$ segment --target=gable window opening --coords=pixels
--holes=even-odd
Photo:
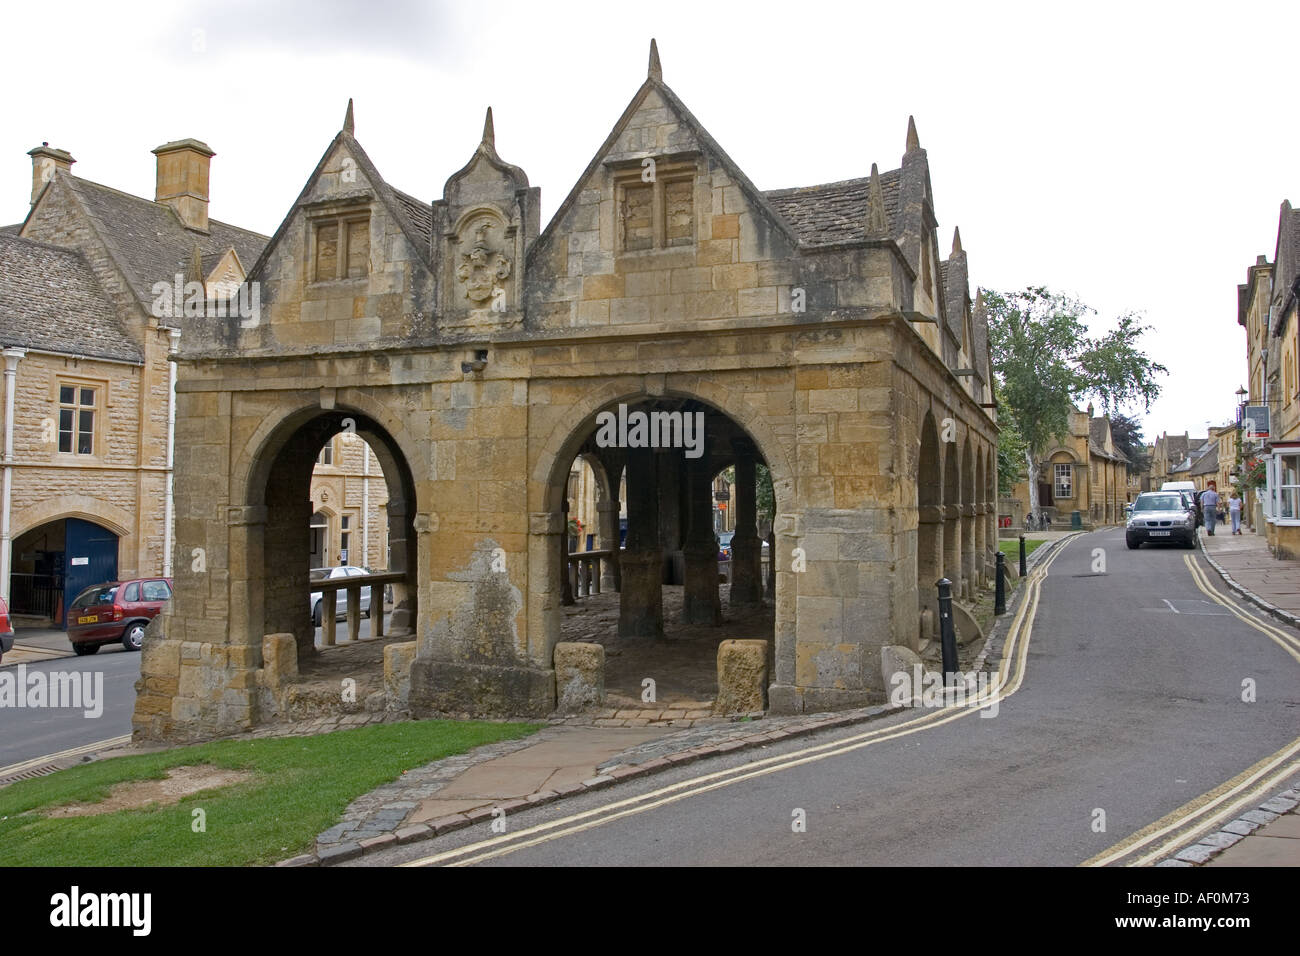
[[[317,219],[314,224],[315,264],[313,273],[316,282],[365,277],[368,273],[370,247],[369,232],[369,213],[359,215],[354,213],[329,218]]]
[[[74,453],[80,455],[94,455],[96,414],[98,406],[96,388],[78,385],[61,385],[59,392],[59,452],[64,453]]]
[[[317,464],[325,466],[329,466],[333,465],[333,461],[334,443],[332,438],[323,446],[319,454]]]
[[[620,252],[632,252],[671,248],[692,245],[695,240],[694,190],[695,186],[695,170],[670,172],[661,164],[656,178],[650,182],[641,182],[639,169],[635,179],[630,176],[618,184],[620,229]]]

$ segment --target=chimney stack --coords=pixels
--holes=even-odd
[[[41,146],[29,151],[28,155],[32,156],[33,166],[32,190],[30,201],[33,206],[48,182],[53,179],[56,171],[70,172],[71,165],[77,161],[68,152],[50,147],[48,142],[43,142]]]
[[[151,151],[157,156],[157,181],[155,201],[168,204],[175,210],[186,228],[206,233],[208,229],[209,173],[210,159],[215,154],[205,143],[191,138],[165,144]]]

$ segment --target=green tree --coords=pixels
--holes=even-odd
[[[1002,400],[995,380],[994,387],[994,399],[998,404],[998,423],[999,431],[997,459],[999,495],[1009,495],[1016,482],[1023,476],[1025,468],[1025,442],[1013,409]]]
[[[1128,472],[1138,474],[1147,474],[1150,466],[1150,456],[1142,437],[1142,427],[1136,417],[1117,413],[1110,416],[1112,438],[1117,450],[1127,456],[1130,461]]]
[[[1038,511],[1039,459],[1051,440],[1067,438],[1071,408],[1086,397],[1095,397],[1105,413],[1113,413],[1126,404],[1140,402],[1146,410],[1161,391],[1156,377],[1168,371],[1137,348],[1140,337],[1150,328],[1140,324],[1136,313],[1120,315],[1115,330],[1099,337],[1090,335],[1084,319],[1096,311],[1069,296],[1050,292],[1044,287],[1031,287],[1021,292],[1007,294],[983,289],[989,325],[990,351],[999,392],[1015,419],[1024,442],[1024,459],[1032,511]]]

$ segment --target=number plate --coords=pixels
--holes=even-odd
[[[97,615],[91,615],[87,616],[82,616],[78,618],[78,624],[84,624],[95,623],[98,619]]]
[[[1147,533],[1151,536],[1170,536],[1171,532],[1167,530],[1154,530]]]

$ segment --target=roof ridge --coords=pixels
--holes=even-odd
[[[869,184],[871,176],[867,175],[862,177],[856,177],[848,179],[802,186],[786,187],[762,191],[765,196],[775,196],[792,194],[806,190],[823,189]],[[880,172],[880,176],[882,180],[888,176],[901,173],[901,167]]]

